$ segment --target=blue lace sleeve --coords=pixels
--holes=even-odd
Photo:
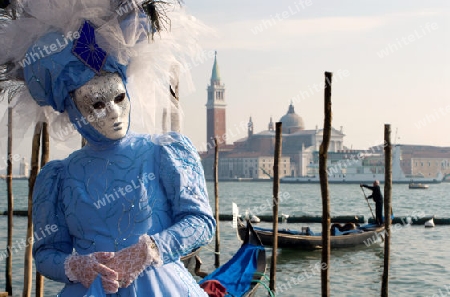
[[[61,282],[69,283],[64,270],[64,262],[67,256],[72,253],[72,241],[68,231],[63,212],[63,206],[59,201],[61,174],[63,166],[61,161],[52,161],[42,168],[36,180],[33,193],[33,213],[34,235],[33,254],[37,271],[50,279]]]
[[[176,260],[194,249],[210,242],[215,232],[215,222],[209,202],[203,170],[198,153],[190,141],[185,137],[172,132],[171,136],[175,141],[161,147],[160,160],[160,182],[164,188],[166,194],[172,207],[172,217],[174,224],[169,228],[159,233],[152,236],[159,249],[160,255],[165,264]]]

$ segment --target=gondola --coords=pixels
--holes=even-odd
[[[198,256],[200,252],[201,248],[201,247],[194,250],[188,254],[184,256],[181,257],[181,260],[186,268],[194,267],[193,266],[193,264],[195,261],[196,256]]]
[[[181,256],[181,261],[191,274],[202,277],[206,277],[207,273],[200,270],[200,269],[202,262],[199,256],[201,250],[201,246],[188,254],[182,257]]]
[[[330,244],[331,248],[343,248],[352,247],[365,244],[365,245],[369,245],[379,238],[381,233],[384,231],[384,226],[378,226],[374,224],[366,224],[360,226],[355,229],[341,232],[337,231],[335,235],[330,236]],[[322,245],[322,236],[311,231],[309,227],[303,227],[301,231],[297,231],[286,229],[278,229],[278,248],[288,248],[310,250],[321,249]],[[258,235],[264,246],[273,246],[273,229],[267,228],[254,227],[254,230]],[[241,239],[245,236],[245,226],[242,219],[238,218],[238,234]]]
[[[261,241],[250,222],[245,226],[242,221],[242,227],[241,233],[243,242],[241,246],[234,256],[227,262],[202,279],[199,283],[201,285],[208,281],[218,281],[226,288],[228,296],[239,297],[237,296],[248,297],[255,296],[257,290],[260,284],[268,280],[266,274],[266,256],[264,247]]]

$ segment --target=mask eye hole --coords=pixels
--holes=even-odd
[[[105,103],[101,101],[99,101],[93,104],[93,108],[99,110],[97,109],[102,109],[106,107]]]
[[[125,98],[125,93],[122,93],[120,94],[114,98],[114,103],[116,103],[117,104],[122,102]]]

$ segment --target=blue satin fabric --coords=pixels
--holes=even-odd
[[[103,288],[102,282],[101,275],[99,274],[91,285],[88,290],[84,296],[89,297],[105,297],[106,295],[106,294]]]
[[[64,36],[56,32],[51,32],[39,39],[28,51],[25,56],[28,62],[24,67],[24,80],[34,100],[41,106],[51,105],[55,111],[64,112],[66,104],[70,99],[69,93],[77,89],[85,84],[97,74],[77,57],[73,54],[72,50],[74,41],[66,39],[62,40]],[[119,64],[113,56],[108,55],[104,64],[102,70],[108,72],[117,72],[126,84],[126,66]],[[52,47],[57,49],[54,52],[48,49]]]
[[[129,288],[119,289],[119,293],[106,296],[207,296],[180,261],[180,256],[187,254],[193,249],[208,243],[214,235],[215,223],[209,203],[202,167],[196,150],[187,138],[175,133],[158,136],[129,134],[122,139],[102,146],[90,144],[61,161],[53,161],[44,166],[37,178],[33,195],[33,221],[35,230],[46,235],[36,239],[33,249],[37,270],[47,277],[66,284],[60,295],[64,297],[84,296],[88,290],[79,283],[71,283],[67,278],[64,271],[64,260],[73,250],[82,255],[100,251],[118,251],[138,242],[139,236],[146,233],[154,239],[164,263],[161,267],[148,267]]]

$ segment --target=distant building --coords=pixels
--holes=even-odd
[[[207,136],[206,143],[214,143],[214,138],[217,136],[219,143],[226,143],[226,113],[225,90],[225,86],[221,83],[220,76],[219,67],[217,61],[217,53],[216,51],[210,82],[210,84],[207,89],[207,96],[208,96],[206,105],[207,113]]]
[[[25,161],[25,158],[22,158],[19,165],[19,170],[18,175],[14,175],[14,173],[12,177],[14,179],[28,179],[30,174],[30,168],[29,164]],[[4,174],[0,174],[0,179],[6,179],[8,175]],[[15,161],[15,158],[14,160],[11,161]],[[14,162],[13,163],[14,165]]]
[[[19,177],[29,177],[29,165],[25,160],[25,158],[22,158],[19,169]]]
[[[404,172],[412,176],[424,176],[422,177],[436,176],[436,174],[441,173],[445,176],[450,176],[450,147],[441,147],[417,145],[401,145],[402,156],[401,165]]]
[[[219,155],[219,179],[270,179],[273,175],[275,136],[275,125],[271,117],[266,130],[256,133],[251,116],[248,123],[247,137],[237,140],[231,145],[221,145]],[[295,112],[293,102],[288,107],[287,113],[280,118],[282,125],[282,157],[279,170],[280,177],[289,176],[302,176],[307,175],[309,165],[313,163],[313,153],[318,150],[323,138],[323,130],[317,128],[310,130],[305,130],[304,120]],[[216,56],[213,67],[211,78],[211,83],[208,87],[207,114],[207,144],[216,137],[226,144],[225,132],[226,128],[225,113],[226,115],[225,87],[220,80],[219,69]],[[213,146],[209,146],[206,152],[201,153],[202,161],[207,179],[213,179],[214,151]],[[337,152],[344,149],[343,141],[344,135],[342,128],[338,130],[332,128],[329,152]]]
[[[399,159],[400,167],[406,177],[410,178],[412,180],[419,177],[426,178],[435,177],[441,175],[449,181],[450,181],[450,147],[443,147],[420,145],[415,145],[397,144],[396,146],[400,148],[400,154]],[[377,164],[384,170],[384,158],[382,145],[372,148],[374,153],[379,153]]]
[[[275,125],[271,116],[266,130],[257,133],[251,116],[247,125],[247,137],[239,139],[232,144],[226,144],[226,113],[225,86],[221,81],[216,52],[211,77],[207,90],[207,144],[204,152],[200,153],[207,180],[213,179],[214,152],[214,137],[220,143],[218,174],[220,180],[253,179],[270,179],[273,175],[275,139]],[[282,123],[282,157],[279,170],[280,177],[290,176],[294,177],[311,176],[317,176],[319,168],[319,150],[323,137],[323,129],[307,129],[302,117],[295,112],[293,102],[288,106],[287,113],[278,120]],[[341,126],[339,130],[332,127],[327,168],[329,176],[336,178],[344,177],[348,173],[363,174],[364,168],[369,167],[371,174],[383,174],[385,169],[383,146],[371,147],[370,151],[358,150],[350,150],[345,147],[343,141],[345,135]],[[400,149],[399,158],[394,160],[406,177],[435,177],[441,174],[450,181],[450,147],[441,147],[399,144]],[[363,155],[361,167],[355,166],[356,162]]]

